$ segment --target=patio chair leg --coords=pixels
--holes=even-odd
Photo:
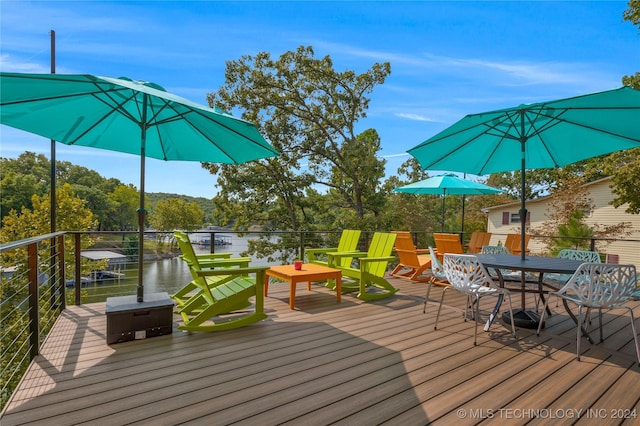
[[[507,293],[507,295],[509,302],[510,315],[511,319],[511,324],[513,336],[515,338],[517,338],[515,327],[514,317],[513,313],[512,304],[511,298],[509,293]]]
[[[538,326],[536,334],[537,334],[538,337],[540,335],[540,331],[544,320],[545,315],[546,311],[547,313],[548,307],[549,298],[546,298],[544,306],[542,310]]]
[[[635,324],[635,320],[632,308],[628,306],[624,306],[630,311],[630,317],[633,335],[636,348],[636,352],[638,361],[638,366],[640,366],[640,346],[636,329]]]
[[[438,309],[436,319],[434,325],[434,330],[437,330],[437,324],[439,317],[441,309],[443,302],[444,296],[447,289],[447,287],[446,286],[443,290],[441,297],[440,303]]]
[[[474,320],[474,346],[478,345],[477,344],[477,331],[479,316],[479,297],[476,296],[476,312]]]
[[[578,305],[578,311],[577,332],[577,360],[580,361],[580,346],[581,340],[582,318],[582,305]]]
[[[432,285],[432,281],[430,281],[427,285],[427,290],[424,303],[423,309],[423,313],[426,313],[426,309],[430,292]]]
[[[603,331],[602,314],[602,310],[600,307],[598,310],[599,321],[600,335],[600,343],[602,343],[604,339],[603,338]]]

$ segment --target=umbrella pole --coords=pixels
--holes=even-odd
[[[462,203],[461,222],[461,233],[463,240],[464,238],[464,225],[465,207],[465,196],[463,193],[462,198]]]
[[[521,144],[521,207],[520,211],[521,231],[521,258],[524,262],[526,253],[525,254],[526,243],[525,239],[526,233],[526,229],[525,231],[527,211],[525,203],[526,182],[525,175],[526,166],[525,153],[525,146],[527,139],[524,127],[524,111],[520,110],[521,132],[520,140]]]
[[[446,189],[443,189],[442,206],[442,211],[441,228],[441,232],[444,232],[445,214],[445,205]]]
[[[139,303],[143,302],[144,298],[143,273],[144,251],[144,237],[145,215],[146,215],[144,198],[145,188],[145,166],[146,144],[147,96],[146,94],[143,98],[143,116],[141,126],[141,149],[140,156],[141,160],[140,173],[140,206],[138,210],[139,241],[138,268],[137,299]]]
[[[139,242],[138,268],[137,300],[139,302],[143,302],[144,298],[143,273],[144,251],[144,233],[145,219],[144,190],[144,176],[145,154],[144,141],[141,150],[141,170],[140,193],[140,206],[138,210]]]

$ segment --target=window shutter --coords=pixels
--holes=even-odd
[[[510,222],[510,212],[503,212],[502,215],[502,225],[508,225]]]
[[[530,224],[530,220],[531,212],[529,211],[527,211],[526,218],[526,224]]]

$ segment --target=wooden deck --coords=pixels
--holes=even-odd
[[[640,424],[640,370],[636,362],[629,318],[605,313],[605,343],[594,345],[584,342],[582,362],[575,361],[575,327],[560,304],[545,330],[539,337],[531,330],[519,329],[516,341],[503,324],[496,322],[489,333],[481,333],[478,347],[472,346],[473,322],[464,322],[461,315],[462,299],[454,292],[448,292],[438,331],[433,330],[435,307],[430,303],[426,316],[422,311],[424,285],[393,278],[392,282],[402,290],[389,300],[364,303],[347,294],[338,305],[334,294],[318,284],[309,293],[303,285],[298,289],[295,312],[288,308],[288,285],[271,285],[266,304],[269,318],[261,323],[231,331],[187,334],[176,329],[173,334],[109,346],[105,343],[106,320],[102,303],[67,308],[0,419],[1,425],[38,424],[55,425],[194,424],[223,425],[235,423],[264,425],[287,424],[317,425],[336,424],[352,425],[397,424],[401,425],[502,423],[513,424],[573,423],[582,424]],[[432,301],[439,300],[440,288],[433,288]],[[634,313],[640,317],[640,303],[636,302]]]

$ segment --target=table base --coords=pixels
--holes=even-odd
[[[536,329],[538,328],[540,317],[536,312],[527,310],[518,309],[513,311],[514,313],[514,325],[519,328]],[[511,325],[511,317],[509,311],[505,311],[502,316],[502,320],[507,324]],[[544,321],[541,328],[545,327]]]

